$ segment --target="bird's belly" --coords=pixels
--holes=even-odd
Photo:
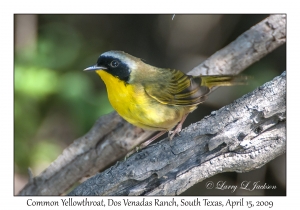
[[[136,88],[133,86],[127,87],[126,91],[118,91],[118,95],[117,93],[109,94],[109,99],[112,105],[117,112],[126,120],[132,124],[147,130],[171,130],[181,119],[184,113],[178,109],[168,105],[162,104],[151,98],[145,93],[143,89],[135,90]]]
[[[148,130],[171,130],[182,118],[186,114],[186,110],[181,107],[172,106],[161,103],[150,97],[145,93],[144,89],[141,85],[127,84],[122,81],[117,79],[109,74],[101,70],[100,75],[105,83],[107,88],[108,96],[110,102],[114,109],[126,120],[130,123],[134,125],[142,128]]]

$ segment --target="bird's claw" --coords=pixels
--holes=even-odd
[[[128,152],[124,158],[124,161],[126,161],[128,157],[134,153],[139,151],[140,149],[140,148],[138,145],[137,148],[136,146],[134,150],[133,148],[130,152]]]

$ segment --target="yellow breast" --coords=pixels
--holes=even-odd
[[[130,123],[134,125],[142,128],[148,130],[171,130],[181,119],[186,112],[178,107],[170,106],[162,104],[151,98],[145,93],[144,89],[141,84],[127,84],[123,81],[102,70],[97,70],[96,72],[102,79],[106,85],[109,100],[114,109],[126,120]]]

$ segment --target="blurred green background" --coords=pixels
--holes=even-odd
[[[84,68],[95,64],[99,55],[108,50],[121,50],[146,60],[147,63],[160,67],[175,68],[187,72],[218,50],[227,45],[245,31],[269,15],[176,15],[172,21],[173,14],[165,15],[59,15],[55,14],[39,15],[14,15],[14,48],[14,148],[15,180],[15,195],[27,182],[27,167],[31,168],[35,176],[41,172],[75,139],[85,134],[99,117],[113,111],[108,101],[104,84],[96,74],[83,72]],[[236,88],[232,87],[217,89],[210,97],[208,101],[201,105],[185,122],[185,126],[202,118],[214,110],[218,109],[275,77],[283,72],[286,68],[286,45],[279,48],[247,69],[244,74],[253,75],[254,79],[248,86]],[[285,154],[262,168],[246,174],[226,173],[213,177],[217,180],[226,179],[230,183],[235,183],[246,175],[250,177],[262,177],[258,180],[267,180],[276,183],[279,189],[275,191],[254,192],[257,194],[272,194],[285,195]],[[200,184],[185,192],[186,195],[205,195],[209,192]],[[219,191],[209,191],[210,195],[224,193]]]

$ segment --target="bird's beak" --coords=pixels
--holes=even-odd
[[[96,65],[89,67],[83,70],[84,71],[89,71],[102,70],[107,69],[107,68],[103,66],[99,66]]]

